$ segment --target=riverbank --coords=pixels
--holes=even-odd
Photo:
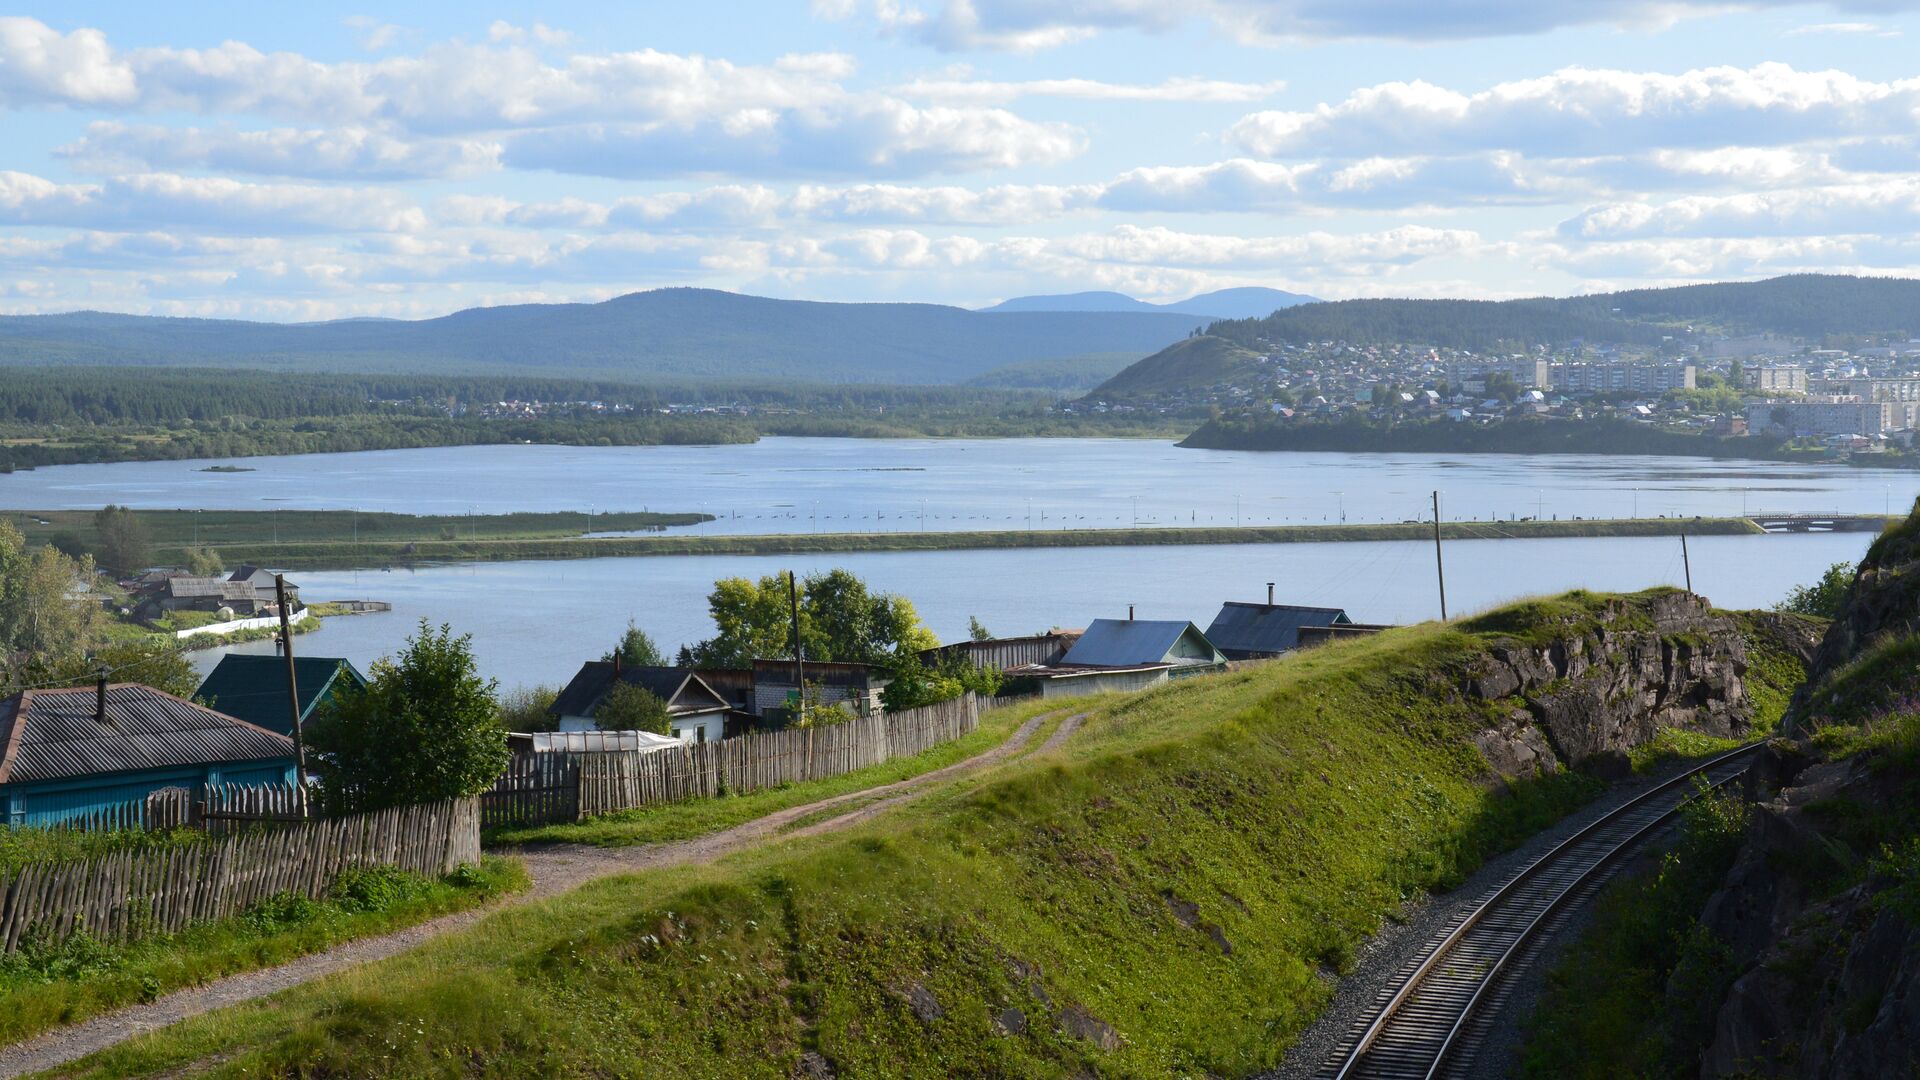
[[[956,550],[1424,541],[1434,536],[1431,522],[1376,524],[1233,527],[728,535],[581,536],[545,538],[462,538],[396,543],[386,540],[288,542],[213,545],[229,564],[244,562],[287,569],[353,569],[463,562],[708,555],[775,555],[825,553],[948,551]],[[1620,520],[1506,521],[1457,521],[1444,523],[1440,532],[1445,540],[1755,535],[1765,531],[1746,518],[1643,518]]]

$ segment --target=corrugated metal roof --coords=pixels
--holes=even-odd
[[[195,699],[226,714],[283,734],[291,733],[285,677],[285,662],[282,656],[228,654],[193,694]],[[349,661],[339,658],[297,657],[294,665],[303,721],[310,718],[314,707],[341,677],[356,686],[365,687],[366,679]]]
[[[1079,639],[1060,661],[1063,666],[1137,666],[1163,663],[1217,663],[1224,659],[1201,632],[1189,621],[1096,619],[1090,624]]]
[[[94,687],[29,690],[13,698],[4,709],[4,741],[0,743],[0,783],[16,783],[176,766],[293,758],[293,746],[290,738],[140,684],[113,684],[107,690],[107,725],[96,721]]]
[[[1221,650],[1230,654],[1265,654],[1285,652],[1298,647],[1298,630],[1304,626],[1328,626],[1351,621],[1343,609],[1239,602],[1225,603],[1206,632],[1206,636]]]

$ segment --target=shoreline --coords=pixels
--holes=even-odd
[[[1424,542],[1433,540],[1432,522],[1377,524],[947,532],[851,533],[476,539],[415,542],[407,545],[367,541],[356,544],[303,542],[222,546],[214,549],[230,562],[246,562],[294,571],[368,569],[482,562],[630,557],[793,554],[1302,543]],[[1770,535],[1748,518],[1696,518],[1584,519],[1553,521],[1455,521],[1442,523],[1442,540]]]

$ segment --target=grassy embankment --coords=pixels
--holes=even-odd
[[[606,880],[554,900],[498,914],[478,928],[255,1006],[213,1014],[102,1054],[68,1076],[136,1076],[181,1069],[218,1075],[639,1075],[789,1077],[805,1055],[818,1055],[840,1076],[1060,1075],[1097,1070],[1100,1076],[1248,1075],[1272,1065],[1323,1005],[1356,945],[1415,892],[1448,885],[1595,792],[1596,782],[1568,773],[1502,790],[1470,741],[1500,710],[1457,693],[1462,670],[1515,625],[1492,617],[1390,631],[1248,670],[1085,703],[1089,719],[1066,745],[957,782],[846,833],[767,846],[709,865]],[[1604,598],[1581,594],[1530,606],[1530,617],[1579,625]]]
[[[28,940],[21,950],[0,958],[0,1043],[10,1043],[99,1014],[228,975],[275,965],[349,941],[398,930],[444,914],[475,907],[527,886],[527,876],[517,860],[488,857],[479,865],[436,880],[388,868],[351,872],[342,876],[327,899],[315,901],[284,893],[244,915],[120,945],[108,944],[82,932],[57,944]],[[35,857],[84,857],[116,842],[115,835],[94,834],[91,844],[58,839],[39,845]],[[193,843],[193,839],[175,834],[159,843]]]
[[[206,511],[200,514],[199,542],[218,552],[229,566],[245,562],[288,569],[329,569],[444,562],[689,555],[737,555],[1132,546],[1355,542],[1431,540],[1432,524],[1410,523],[1328,525],[727,535],[584,536],[585,514],[515,514],[468,518],[361,514],[357,541],[349,511]],[[1644,518],[1621,520],[1445,522],[1441,533],[1447,540],[1732,535],[1751,535],[1762,531],[1745,518]],[[194,541],[193,511],[136,511],[154,532],[156,559],[177,561]],[[76,511],[22,511],[9,514],[31,541],[73,534],[84,545],[91,515]],[[601,514],[593,518],[594,533],[696,523],[707,518],[696,514]],[[282,518],[277,535],[271,518]]]

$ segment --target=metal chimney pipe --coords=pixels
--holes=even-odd
[[[108,678],[106,669],[102,668],[97,672],[95,711],[95,722],[105,725],[107,721],[107,694]]]
[[[1129,604],[1129,608],[1128,621],[1134,621],[1135,613],[1134,605]]]
[[[1275,601],[1275,582],[1267,582],[1267,606],[1272,607]]]

